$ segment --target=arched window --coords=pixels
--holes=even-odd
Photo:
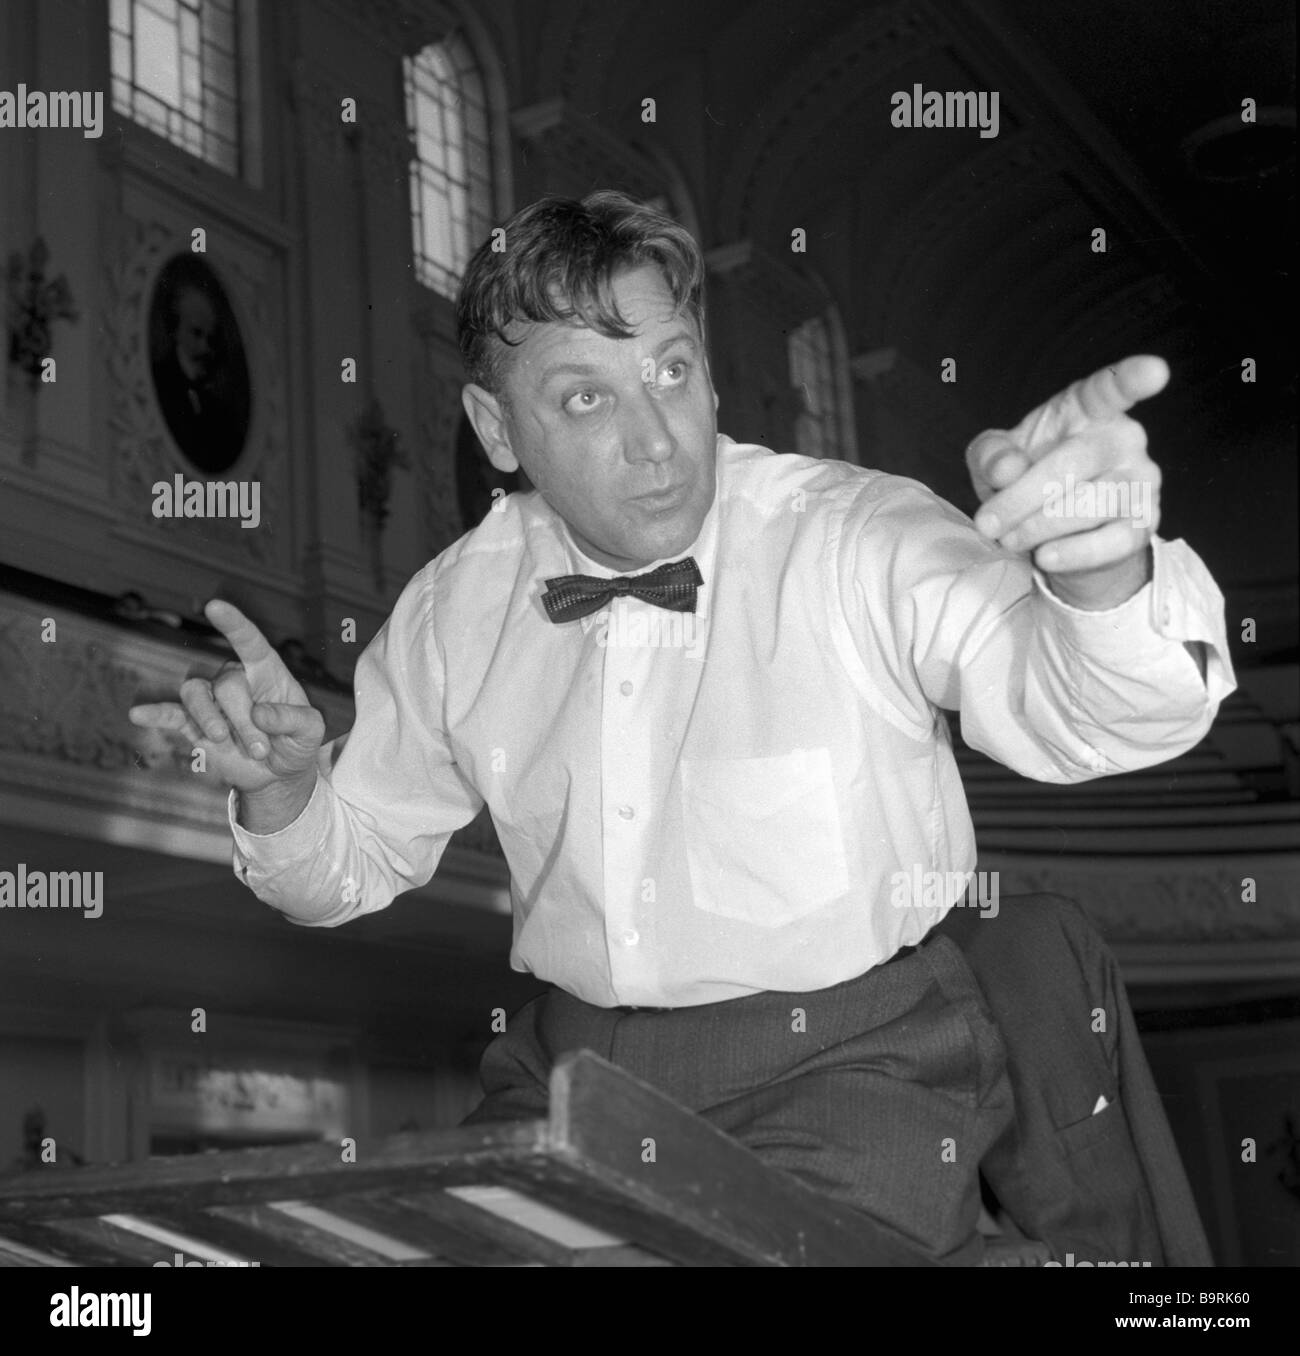
[[[803,456],[856,461],[856,441],[853,432],[851,398],[843,343],[832,312],[824,315],[812,317],[790,333],[788,343],[790,381],[799,398],[800,408],[795,427],[796,451]]]
[[[492,170],[488,112],[482,75],[468,45],[455,34],[404,60],[407,118],[417,148],[410,172],[413,251],[418,281],[447,297],[454,298],[470,255],[487,233],[493,214]]]

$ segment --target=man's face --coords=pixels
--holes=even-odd
[[[716,397],[707,368],[702,336],[690,316],[675,312],[670,292],[658,268],[647,265],[617,273],[612,280],[613,299],[634,336],[627,339],[608,338],[587,327],[560,323],[530,326],[522,345],[505,353],[503,434],[512,455],[549,505],[565,520],[582,550],[607,567],[626,573],[690,548],[713,501],[716,451]]]
[[[188,288],[177,300],[175,344],[178,360],[182,368],[191,379],[202,380],[209,376],[214,357],[213,340],[216,328],[216,315],[211,303],[202,293]]]

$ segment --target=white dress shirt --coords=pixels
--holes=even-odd
[[[302,923],[332,925],[388,905],[396,894],[429,880],[452,833],[488,805],[510,868],[514,923],[511,963],[598,1005],[684,1006],[769,990],[811,991],[852,978],[920,939],[962,893],[952,888],[898,907],[896,873],[970,873],[976,864],[974,835],[942,708],[959,709],[966,741],[1029,777],[1062,784],[1163,762],[1198,743],[1233,684],[1219,589],[1185,543],[1155,541],[1153,580],[1118,608],[1086,613],[1057,600],[1029,562],[982,539],[967,518],[916,482],[843,463],[775,453],[719,436],[716,499],[691,550],[703,575],[696,614],[675,614],[625,596],[583,620],[554,625],[540,603],[546,578],[569,573],[615,576],[579,551],[562,519],[535,493],[511,495],[411,581],[355,669],[356,721],[341,750],[326,748],[315,793],[297,821],[273,835],[252,835],[232,820],[236,871],[261,898]],[[1184,641],[1207,646],[1205,679]]]

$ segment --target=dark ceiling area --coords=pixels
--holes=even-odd
[[[1152,191],[1179,227],[1181,243],[1207,266],[1227,307],[1249,315],[1264,312],[1289,332],[1292,311],[1290,293],[1296,232],[1294,175],[1296,7],[1283,0],[1094,0],[1090,3],[1002,0],[1001,9],[1042,51],[1141,170]],[[1245,98],[1255,100],[1255,124],[1244,123],[1240,109]]]

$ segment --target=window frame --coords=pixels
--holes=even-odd
[[[407,126],[415,152],[409,165],[408,188],[413,277],[421,287],[448,300],[455,300],[467,262],[492,227],[500,191],[492,98],[487,71],[473,44],[460,29],[455,29],[403,57],[402,72]],[[446,252],[441,259],[431,250],[432,234],[428,226],[430,200],[438,200],[446,216]],[[421,96],[440,123],[432,132],[421,119]],[[425,158],[422,147],[427,140],[443,148],[441,163]],[[449,114],[457,119],[455,146],[447,138]],[[430,72],[433,53],[440,53],[445,71]],[[420,86],[421,74],[435,83]],[[459,194],[460,212],[451,205]]]
[[[800,399],[801,407],[795,421],[794,433],[797,453],[858,464],[853,401],[852,375],[849,365],[847,348],[837,308],[830,303],[788,332],[786,338],[786,351],[790,385]],[[796,347],[799,335],[816,327],[824,337],[819,346],[824,353],[824,369],[820,372],[821,402],[826,408],[820,413],[810,410],[796,368]],[[800,431],[809,427],[809,422],[814,420],[821,451],[807,451],[807,436]]]

